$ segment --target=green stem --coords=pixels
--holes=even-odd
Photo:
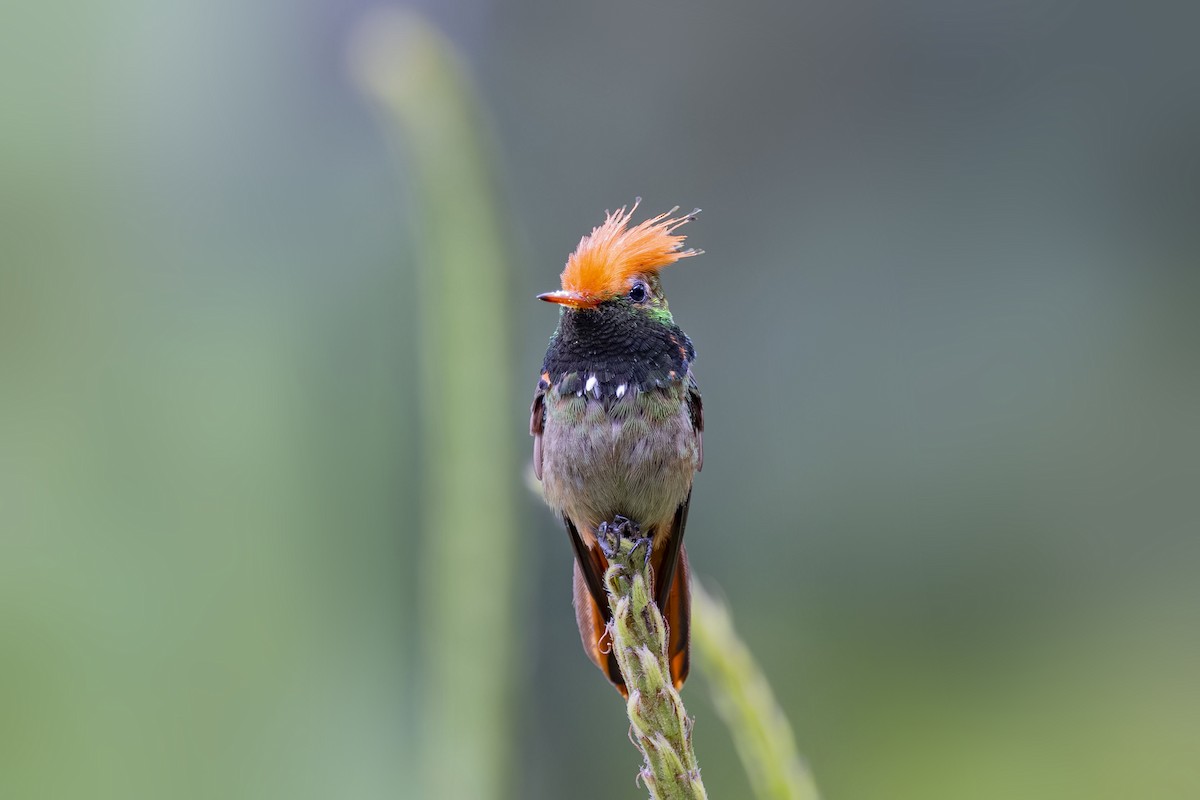
[[[645,758],[640,775],[653,800],[701,800],[707,797],[691,742],[692,723],[671,680],[667,656],[667,629],[652,596],[648,540],[622,536],[630,523],[621,526],[604,524],[598,534],[610,564],[605,576],[613,618],[610,628],[615,656],[629,691],[627,707],[633,740]]]
[[[513,421],[507,416],[512,370],[507,298],[511,271],[486,155],[477,99],[450,43],[417,14],[388,8],[364,19],[349,55],[357,82],[374,102],[412,178],[411,195],[418,213],[420,252],[416,267],[419,289],[424,498],[420,600],[422,604],[422,708],[415,732],[421,746],[422,797],[484,800],[503,796],[511,775],[514,657],[515,554],[518,550],[515,513]],[[469,365],[486,365],[486,389],[481,389],[479,370]],[[481,391],[496,402],[480,402]]]
[[[693,613],[692,640],[700,669],[710,684],[716,708],[730,732],[755,794],[759,800],[819,800],[816,784],[797,751],[793,732],[768,683],[748,649],[735,632],[729,611],[694,582],[691,593]]]

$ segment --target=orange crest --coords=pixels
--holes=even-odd
[[[622,207],[615,212],[606,212],[606,220],[581,240],[575,251],[569,256],[561,278],[563,290],[581,299],[595,303],[626,292],[630,279],[637,275],[654,272],[682,258],[700,254],[700,250],[684,249],[685,236],[673,232],[694,218],[699,209],[683,217],[669,218],[679,207],[629,227],[629,223],[640,202],[639,197],[631,208]]]

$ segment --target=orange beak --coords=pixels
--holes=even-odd
[[[588,294],[563,290],[536,295],[539,300],[555,303],[577,309],[592,308],[598,305],[600,300]]]

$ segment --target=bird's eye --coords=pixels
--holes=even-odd
[[[646,300],[648,293],[645,283],[638,281],[633,284],[630,290],[628,296],[635,303],[641,303]]]

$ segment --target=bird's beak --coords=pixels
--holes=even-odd
[[[577,309],[592,308],[599,304],[599,299],[582,293],[562,290],[537,295],[538,299]]]

